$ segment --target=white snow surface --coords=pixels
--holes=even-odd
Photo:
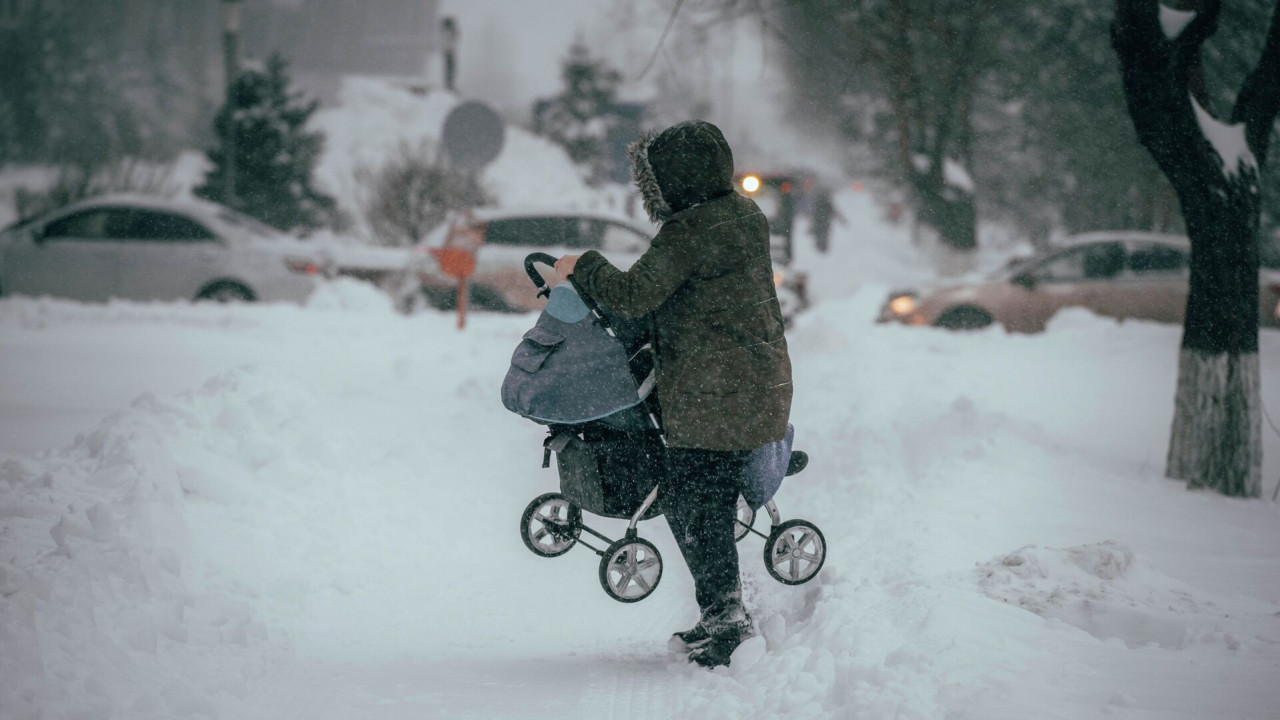
[[[1226,124],[1216,119],[1191,96],[1190,100],[1198,123],[1203,133],[1217,153],[1222,163],[1222,170],[1225,176],[1230,178],[1241,172],[1257,176],[1257,162],[1247,143],[1244,123]]]
[[[510,354],[534,316],[473,315],[462,332],[448,313],[397,316],[376,291],[349,280],[327,284],[308,305],[79,304],[45,299],[0,299],[0,718],[131,718],[319,719],[450,718],[1273,718],[1280,703],[1280,511],[1273,503],[1191,491],[1161,475],[1172,410],[1179,328],[1064,313],[1040,336],[1008,336],[998,329],[966,334],[872,324],[887,288],[924,280],[904,229],[882,225],[866,195],[843,193],[830,256],[801,241],[797,262],[811,269],[818,303],[787,334],[795,369],[797,442],[813,459],[776,497],[783,516],[816,522],[829,543],[826,567],[807,586],[782,586],[765,573],[758,537],[739,544],[746,596],[761,635],[738,649],[729,668],[706,672],[666,653],[666,636],[696,620],[691,581],[662,519],[639,525],[667,565],[655,595],[635,605],[616,604],[599,589],[596,556],[580,547],[555,560],[532,556],[517,537],[517,520],[531,498],[558,488],[554,470],[540,469],[544,430],[503,410],[497,394]],[[1262,332],[1263,403],[1280,409],[1280,333]],[[1267,498],[1280,471],[1280,441],[1268,430],[1264,440]],[[626,523],[587,519],[615,537]]]
[[[1163,33],[1168,40],[1176,39],[1190,22],[1196,17],[1197,12],[1174,9],[1161,4],[1159,8],[1159,19]]]
[[[316,169],[317,185],[335,197],[340,208],[354,221],[356,232],[367,239],[374,236],[363,215],[368,187],[361,180],[360,171],[376,170],[406,148],[425,148],[432,157],[439,157],[442,130],[446,117],[462,100],[452,93],[441,91],[418,95],[391,81],[360,77],[345,78],[337,105],[319,110],[313,117],[310,126],[325,133],[326,145]],[[600,210],[615,203],[610,193],[587,186],[580,171],[561,147],[518,126],[506,126],[501,153],[481,172],[481,183],[496,199],[499,206],[533,206]]]

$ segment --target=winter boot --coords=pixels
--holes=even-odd
[[[673,634],[668,643],[668,650],[673,653],[687,653],[708,641],[711,636],[703,624],[700,622],[691,629]]]
[[[689,661],[708,668],[729,665],[732,653],[746,640],[754,636],[754,632],[750,619],[746,618],[740,621],[715,628],[706,639],[691,649],[688,656]]]
[[[735,593],[733,597],[716,611],[704,613],[703,618],[690,634],[700,629],[706,636],[689,645],[689,660],[705,667],[714,667],[729,664],[729,658],[734,650],[744,641],[754,635],[751,619]]]

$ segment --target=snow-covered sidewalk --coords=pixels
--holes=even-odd
[[[817,305],[789,335],[796,368],[798,444],[814,458],[777,496],[784,515],[816,521],[829,542],[827,566],[809,586],[784,587],[765,574],[756,537],[740,544],[748,594],[762,633],[724,670],[705,673],[665,654],[665,635],[694,621],[691,584],[661,519],[640,526],[663,554],[668,569],[656,594],[636,606],[614,603],[598,588],[595,557],[581,548],[553,561],[532,556],[516,538],[519,513],[533,496],[556,488],[554,471],[540,469],[542,432],[500,408],[496,392],[510,353],[531,318],[478,315],[461,334],[446,315],[397,316],[364,288],[339,284],[309,307],[97,306],[16,299],[0,301],[0,450],[9,458],[0,469],[0,718],[841,717],[878,718],[1138,718],[1271,717],[1280,705],[1280,559],[1280,512],[1274,504],[1192,493],[1161,477],[1179,329],[1065,314],[1041,337],[956,334],[869,324],[884,289],[871,288]],[[1280,409],[1280,336],[1263,334],[1264,402]],[[1280,440],[1267,434],[1267,493],[1280,473]]]

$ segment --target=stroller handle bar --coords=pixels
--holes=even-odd
[[[541,275],[535,267],[538,263],[553,267],[559,259],[541,251],[527,255],[524,261],[524,268],[530,279],[539,290],[536,296],[540,297],[550,295],[550,289]],[[596,319],[611,336],[617,336],[607,317],[600,309],[597,303],[584,292],[571,275],[569,280],[583,301]]]
[[[526,272],[530,279],[539,290],[539,297],[549,292],[546,282],[534,266],[538,263],[544,264],[552,268],[559,259],[546,253],[538,252],[527,255],[524,261],[524,267]]]

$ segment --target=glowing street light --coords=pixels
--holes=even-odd
[[[760,189],[761,183],[760,179],[754,175],[747,175],[742,179],[741,184],[743,191],[747,193],[754,193]]]

